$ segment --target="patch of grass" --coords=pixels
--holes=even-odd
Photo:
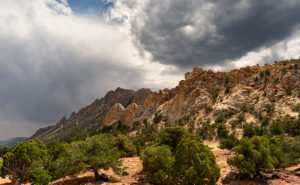
[[[289,87],[285,89],[286,95],[290,96],[291,94],[292,96],[292,88]]]

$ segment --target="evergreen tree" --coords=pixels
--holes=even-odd
[[[98,172],[99,169],[110,167],[113,167],[114,170],[118,170],[121,163],[120,164],[119,158],[122,156],[132,156],[136,154],[136,150],[134,146],[130,140],[125,136],[121,135],[115,136],[111,134],[102,134],[87,138],[85,141],[76,141],[71,143],[64,146],[64,152],[62,152],[54,163],[55,178],[64,177],[68,175],[73,175],[86,171],[89,167],[94,173],[96,181],[102,180]]]
[[[167,145],[171,148],[172,152],[175,152],[176,148],[182,137],[187,132],[183,127],[179,127],[180,126],[176,127],[169,127],[164,129],[160,134],[160,145]]]
[[[273,170],[277,162],[276,158],[272,157],[271,154],[269,146],[269,141],[266,137],[262,136],[255,136],[250,139],[248,138],[242,138],[239,143],[239,145],[234,148],[236,156],[227,159],[227,163],[230,165],[234,166],[240,170],[258,176],[260,175],[261,171],[267,172]]]
[[[194,135],[190,134],[185,134],[182,138],[179,144],[178,144],[175,156],[175,161],[174,166],[171,173],[173,181],[173,184],[193,185],[194,184],[206,184],[211,185],[216,184],[220,176],[220,168],[217,166],[214,155],[207,146],[204,145],[201,140]]]
[[[14,185],[15,184],[24,183],[28,182],[28,178],[27,177],[31,170],[38,168],[43,168],[48,162],[48,158],[47,149],[45,145],[40,141],[29,140],[18,144],[10,151],[12,152],[7,152],[3,157],[3,163],[1,171],[1,176],[4,177],[8,176]]]
[[[30,172],[27,177],[29,182],[33,183],[31,184],[34,185],[48,185],[50,183],[51,177],[48,173],[49,172],[43,169],[35,169],[31,171]]]
[[[171,169],[174,162],[174,157],[172,157],[172,155],[170,147],[166,145],[161,145],[163,146],[150,146],[148,147],[144,150],[142,155],[143,165],[144,170],[147,172],[147,176],[151,183],[158,184],[168,184],[170,183],[169,174],[170,169]]]

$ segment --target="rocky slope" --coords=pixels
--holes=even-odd
[[[133,103],[136,105],[142,105],[149,94],[152,94],[152,91],[148,89],[141,89],[137,91],[130,90],[126,89],[118,88],[114,91],[109,91],[104,97],[100,99],[96,99],[92,104],[83,108],[77,112],[73,112],[69,118],[67,119],[64,117],[55,125],[44,128],[39,129],[31,138],[36,139],[40,139],[48,143],[57,140],[65,140],[69,138],[77,135],[84,132],[94,133],[102,126],[102,122],[107,113],[112,106],[117,103],[125,107]]]
[[[104,124],[111,124],[117,120],[130,125],[135,121],[141,121],[145,119],[152,120],[157,115],[162,115],[162,121],[168,120],[174,123],[181,118],[188,115],[192,116],[198,125],[201,126],[201,121],[208,119],[215,120],[217,116],[221,114],[225,115],[228,114],[229,120],[234,119],[239,112],[244,111],[248,122],[260,122],[259,117],[264,116],[268,116],[272,119],[286,116],[297,117],[298,113],[293,111],[293,107],[300,103],[300,60],[287,60],[271,65],[246,67],[228,72],[220,72],[206,71],[200,68],[194,68],[193,71],[185,74],[185,80],[181,81],[177,87],[170,90],[166,89],[149,95],[142,106],[129,105],[126,109],[117,104],[112,107],[106,117]],[[123,119],[129,117],[131,119]]]
[[[227,115],[227,123],[236,118],[239,112],[245,112],[246,121],[250,122],[259,123],[262,117],[267,117],[273,119],[289,115],[293,117],[298,117],[298,112],[293,110],[294,105],[300,104],[300,60],[292,60],[280,61],[272,65],[246,67],[228,72],[214,72],[210,70],[206,71],[200,68],[194,68],[193,71],[185,74],[185,79],[180,82],[178,86],[171,90],[166,89],[153,93],[149,90],[143,89],[136,92],[128,90],[120,89],[108,93],[104,98],[97,100],[89,106],[84,108],[77,113],[73,113],[69,119],[64,118],[54,126],[49,127],[39,130],[33,137],[48,141],[54,140],[58,138],[64,139],[82,131],[91,132],[98,129],[104,125],[108,126],[118,122],[130,126],[136,121],[141,122],[145,119],[151,122],[158,115],[162,117],[159,121],[162,123],[168,120],[172,123],[178,122],[181,118],[186,117],[192,118],[195,122],[195,127],[201,127],[203,121],[210,119],[213,121],[220,115]]]

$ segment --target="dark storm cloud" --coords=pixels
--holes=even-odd
[[[101,98],[105,93],[118,87],[137,89],[143,87],[157,89],[168,86],[174,86],[182,75],[163,73],[167,71],[177,70],[174,66],[168,66],[152,62],[150,56],[140,56],[138,50],[132,42],[132,38],[123,24],[112,24],[104,21],[105,16],[101,18],[83,14],[77,14],[72,11],[66,0],[1,0],[0,5],[0,105],[0,139],[19,136],[31,136],[38,128],[58,122],[62,116],[67,116],[71,113],[89,104],[97,98]]]
[[[0,71],[0,114],[1,119],[0,127],[1,137],[10,137],[18,135],[28,135],[42,125],[53,123],[57,122],[61,117],[69,115],[71,111],[75,111],[81,107],[86,105],[95,99],[104,95],[107,91],[120,86],[131,88],[136,88],[138,83],[134,80],[142,80],[143,78],[136,69],[120,65],[115,65],[113,59],[82,57],[80,53],[76,53],[76,48],[60,45],[54,40],[49,43],[43,43],[40,37],[36,38],[31,38],[25,42],[10,37],[6,38],[1,37],[0,42],[6,45],[0,45],[0,62],[1,66]],[[1,126],[5,121],[9,121],[8,126]],[[24,130],[24,124],[28,130]],[[15,130],[9,133],[9,129]],[[42,33],[36,33],[32,35],[37,35]],[[56,48],[53,51],[52,47]]]
[[[72,111],[76,111],[83,106],[87,105],[97,98],[103,96],[106,92],[119,86],[136,89],[144,79],[142,70],[136,66],[131,61],[137,60],[132,53],[133,44],[115,28],[97,21],[74,15],[68,7],[57,1],[40,0],[42,1],[28,0],[13,1],[12,0],[1,1],[0,22],[0,127],[0,139],[19,136],[29,136],[40,127],[58,122],[62,116],[68,116]]]
[[[261,47],[267,47],[289,36],[295,31],[295,27],[300,24],[300,0],[215,0],[211,1],[187,0],[150,0],[143,9],[143,14],[139,14],[131,19],[132,31],[140,43],[142,48],[153,54],[154,59],[166,64],[173,64],[183,68],[204,65],[214,65],[219,64],[227,60],[233,60],[241,57],[248,52]],[[144,26],[140,26],[142,22]]]

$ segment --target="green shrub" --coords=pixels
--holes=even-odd
[[[266,111],[269,113],[274,112],[275,108],[275,106],[272,102],[272,104],[266,104]]]
[[[266,75],[269,76],[270,76],[271,72],[270,69],[266,69],[265,72]]]
[[[174,158],[171,151],[169,146],[165,145],[161,145],[163,146],[150,146],[146,148],[143,152],[142,156],[143,164],[144,171],[147,172],[147,176],[151,183],[156,184],[169,184],[170,179],[168,178],[174,162]]]
[[[215,184],[220,176],[220,170],[216,163],[215,158],[213,154],[208,147],[204,145],[200,139],[194,135],[179,127],[174,127],[172,128],[168,128],[162,131],[161,135],[161,142],[157,143],[159,146],[150,146],[145,149],[142,155],[143,164],[145,172],[147,172],[147,176],[151,183],[156,184]]]
[[[280,135],[284,133],[284,126],[283,122],[279,119],[276,119],[278,120],[275,120],[271,123],[270,128],[270,133],[273,135]]]
[[[258,125],[254,125],[254,123],[247,123],[243,125],[243,137],[246,137],[251,138],[255,136],[260,136],[269,135],[267,128],[261,127]]]
[[[219,95],[220,89],[217,88],[215,89],[211,92],[211,95],[213,103],[215,103]]]
[[[229,133],[229,132],[225,124],[219,124],[217,128],[217,131],[219,138],[227,138]]]
[[[29,182],[33,183],[31,184],[34,185],[48,185],[50,183],[51,177],[48,173],[48,171],[43,169],[35,169],[31,171],[30,172],[27,177]]]
[[[157,130],[157,124],[152,124],[150,125],[147,121],[145,125],[142,129],[141,132],[142,136],[143,135],[146,137],[148,142],[151,141],[155,141],[157,138],[158,133]]]
[[[191,134],[185,134],[182,138],[179,144],[178,144],[175,156],[175,161],[174,166],[171,173],[172,179],[173,184],[216,184],[220,176],[220,169],[216,163],[214,154],[210,151],[208,147],[203,144],[197,137]]]
[[[163,118],[164,117],[160,114],[156,113],[155,114],[153,121],[155,123],[159,123]]]
[[[233,131],[237,126],[241,127],[243,122],[247,121],[246,120],[244,114],[239,114],[237,117],[237,119],[231,121],[230,124]]]
[[[227,85],[229,83],[230,79],[227,75],[225,79],[225,85]]]
[[[207,105],[205,105],[205,112],[208,113],[212,111],[213,109],[211,106]]]
[[[248,105],[245,103],[243,104],[242,104],[240,108],[244,113],[248,112],[252,114],[254,113],[254,105]]]
[[[265,73],[264,75],[264,71],[260,71],[260,76],[261,78],[264,77]]]
[[[119,170],[120,163],[119,159],[122,155],[127,153],[131,153],[131,148],[132,144],[127,145],[128,140],[124,141],[124,137],[117,137],[111,134],[100,134],[88,138],[84,141],[76,141],[64,146],[64,150],[53,164],[54,168],[56,169],[54,174],[55,178],[61,178],[67,176],[71,176],[79,173],[84,172],[88,169],[92,170],[94,172],[95,180],[97,181],[101,180],[101,176],[98,174],[98,170],[104,168],[108,167],[112,167],[115,171]]]
[[[10,151],[11,150],[6,147],[3,148],[0,148],[0,157],[3,157],[4,154]]]
[[[284,120],[285,130],[289,135],[294,136],[292,137],[299,136],[300,134],[300,118],[293,120],[288,117],[287,116]]]
[[[192,132],[195,130],[195,121],[190,121],[189,124],[189,131]]]
[[[238,138],[236,137],[234,133],[230,134],[227,138],[222,138],[220,141],[220,148],[223,149],[230,149],[230,150],[236,146],[239,142]]]
[[[226,123],[227,121],[224,115],[223,114],[219,114],[216,119],[215,122],[216,124],[221,123]]]
[[[37,168],[41,168],[45,166],[49,158],[46,146],[40,141],[29,140],[20,143],[14,147],[11,151],[6,153],[3,157],[3,162],[1,172],[1,177],[9,177],[13,184],[16,184],[29,182],[27,177],[31,170]]]
[[[235,112],[231,110],[227,111],[224,115],[224,117],[228,119],[229,118],[231,118],[234,114],[235,116]]]
[[[200,137],[201,139],[205,140],[207,139],[212,140],[214,135],[215,135],[215,125],[209,125],[211,124],[207,121],[201,125],[203,126],[202,127],[197,129],[196,131],[196,135]]]
[[[250,139],[248,138],[243,138],[240,140],[239,145],[234,148],[235,152],[235,156],[227,159],[227,163],[232,166],[233,166],[242,171],[245,172],[259,176],[260,176],[262,170],[264,172],[269,172],[274,170],[275,166],[278,161],[275,157],[271,156],[269,141],[266,137],[260,136],[256,136]]]
[[[3,162],[3,160],[0,156],[0,170],[1,170]]]
[[[227,84],[225,91],[226,94],[230,93],[231,87],[228,85]]]
[[[141,127],[141,123],[139,121],[135,121],[133,124],[132,130],[136,130]]]
[[[183,127],[170,127],[163,129],[159,135],[160,140],[159,144],[162,145],[168,145],[171,149],[174,152],[183,135],[187,132]]]
[[[115,139],[116,139],[116,146],[121,153],[121,157],[132,157],[137,154],[136,146],[133,143],[127,136],[119,134],[120,135],[117,135]]]
[[[291,94],[292,96],[292,88],[289,87],[285,89],[286,95],[290,96]]]
[[[261,122],[262,126],[267,126],[269,123],[271,119],[271,118],[267,116],[263,116]]]
[[[184,115],[183,117],[176,121],[177,125],[182,126],[184,126],[189,123],[191,117],[188,113],[187,115]]]
[[[147,136],[143,134],[139,133],[138,132],[134,138],[132,138],[132,141],[135,146],[137,151],[137,155],[141,155],[141,152],[145,147],[147,139]]]
[[[300,104],[296,104],[298,105],[296,105],[291,109],[295,112],[296,112],[300,113]]]

